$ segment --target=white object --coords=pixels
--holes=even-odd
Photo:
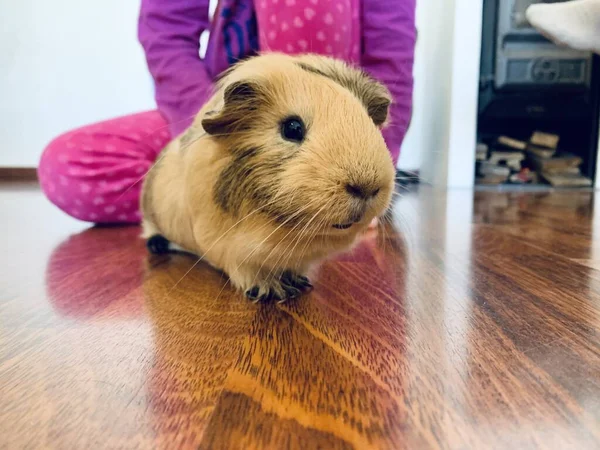
[[[36,167],[44,147],[56,136],[78,126],[127,114],[155,108],[153,87],[142,50],[137,40],[137,23],[140,1],[107,0],[100,2],[73,0],[0,0],[0,143],[0,167]]]
[[[577,0],[562,3],[540,4],[534,4],[527,9],[526,16],[530,24],[535,27],[538,31],[557,44],[579,50],[600,53],[600,0]]]
[[[477,110],[479,87],[482,13],[483,0],[424,0],[419,2],[420,22],[423,26],[419,31],[420,48],[417,57],[425,58],[421,82],[424,88],[422,99],[415,95],[415,108],[419,109],[419,115],[412,120],[420,127],[422,135],[419,144],[422,150],[422,163],[421,176],[424,181],[439,187],[473,187],[475,177],[475,150],[477,142]]]

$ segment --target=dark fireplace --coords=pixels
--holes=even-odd
[[[526,22],[525,11],[530,4],[543,2],[532,0],[484,0],[479,106],[478,111],[478,141],[477,183],[482,184],[517,184],[528,183],[575,187],[587,186],[583,179],[594,180],[598,141],[600,69],[598,58],[590,53],[576,51],[556,46],[539,34]],[[547,161],[543,158],[561,158],[571,175],[552,178],[562,161]],[[549,142],[548,147],[536,152],[540,140],[532,137],[541,135],[550,139],[542,138],[542,142]],[[556,182],[558,178],[568,180],[563,184]],[[579,182],[568,183],[569,177]],[[489,173],[498,173],[495,177]]]

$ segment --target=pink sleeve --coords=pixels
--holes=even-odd
[[[416,40],[415,17],[415,0],[363,0],[362,26],[363,32],[363,51],[361,63],[363,68],[374,77],[387,85],[391,92],[394,101],[390,111],[390,124],[384,131],[384,138],[396,163],[399,156],[400,148],[408,127],[412,111],[412,103],[414,50]]]
[[[155,95],[158,108],[169,124],[171,133],[174,137],[191,124],[193,118],[211,94],[212,81],[199,54],[199,41],[201,33],[209,27],[209,0],[142,0],[139,20],[138,37],[145,51],[147,62],[155,83]]]

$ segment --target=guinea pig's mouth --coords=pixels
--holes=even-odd
[[[334,228],[341,230],[345,230],[348,229],[353,226],[354,223],[346,223],[344,224],[334,224],[333,227]]]

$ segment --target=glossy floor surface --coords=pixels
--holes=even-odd
[[[45,202],[35,187],[0,186],[0,229],[3,242],[0,257],[0,449],[258,448],[523,449],[600,449],[600,205],[591,192],[511,194],[433,191],[423,187],[398,199],[391,228],[367,238],[353,253],[327,263],[314,279],[315,291],[300,300],[283,304],[252,304],[231,290],[218,273],[200,263],[174,287],[195,261],[182,255],[150,260],[135,228],[93,228],[68,218]]]

